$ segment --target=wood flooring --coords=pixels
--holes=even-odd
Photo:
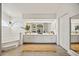
[[[56,52],[56,44],[24,44],[22,48],[22,51],[25,52]]]
[[[71,49],[74,50],[74,51],[79,53],[79,44],[71,44]]]

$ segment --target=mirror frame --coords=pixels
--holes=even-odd
[[[79,13],[70,17],[69,18],[69,24],[70,22],[69,26],[70,27],[69,30],[70,28],[69,32],[70,30],[69,34],[70,32],[69,36],[70,36],[69,48],[71,50],[78,54],[79,54],[79,53],[78,53],[74,50],[71,48],[71,18],[77,15],[79,15]]]

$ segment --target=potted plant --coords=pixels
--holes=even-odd
[[[76,27],[75,25],[75,30],[77,34],[79,30],[79,25],[77,25]]]
[[[30,28],[30,25],[26,25],[25,28],[26,31],[28,32]]]

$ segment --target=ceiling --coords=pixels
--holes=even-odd
[[[12,16],[17,17],[23,17],[25,19],[31,18],[31,19],[33,18],[38,19],[36,18],[42,19],[40,18],[47,19],[55,19],[58,12],[59,9],[60,11],[61,7],[67,7],[71,5],[74,6],[74,4],[66,4],[52,3],[3,3],[2,6],[2,11]]]
[[[76,16],[75,14],[72,18],[71,16],[71,19],[79,19],[79,14],[78,14]]]
[[[38,3],[34,4],[33,3],[31,4],[30,4],[26,3],[28,4],[22,3],[17,3],[19,4],[15,3],[16,4],[13,3],[9,4],[11,3],[7,4],[3,4],[3,11],[8,13],[9,14],[13,16],[15,15],[16,16],[22,16],[24,18],[28,18],[26,19],[31,18],[36,18],[34,19],[39,18],[39,19],[42,18],[47,18],[45,19],[50,18],[54,18],[55,20],[56,16],[56,13],[58,9],[57,7],[59,6],[56,4],[36,4]]]

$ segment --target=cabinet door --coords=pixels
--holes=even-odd
[[[50,40],[52,43],[56,43],[57,37],[56,39],[56,35],[52,35],[54,36],[50,36]]]
[[[31,40],[31,36],[24,36],[24,40],[22,41],[26,42],[29,42]]]

